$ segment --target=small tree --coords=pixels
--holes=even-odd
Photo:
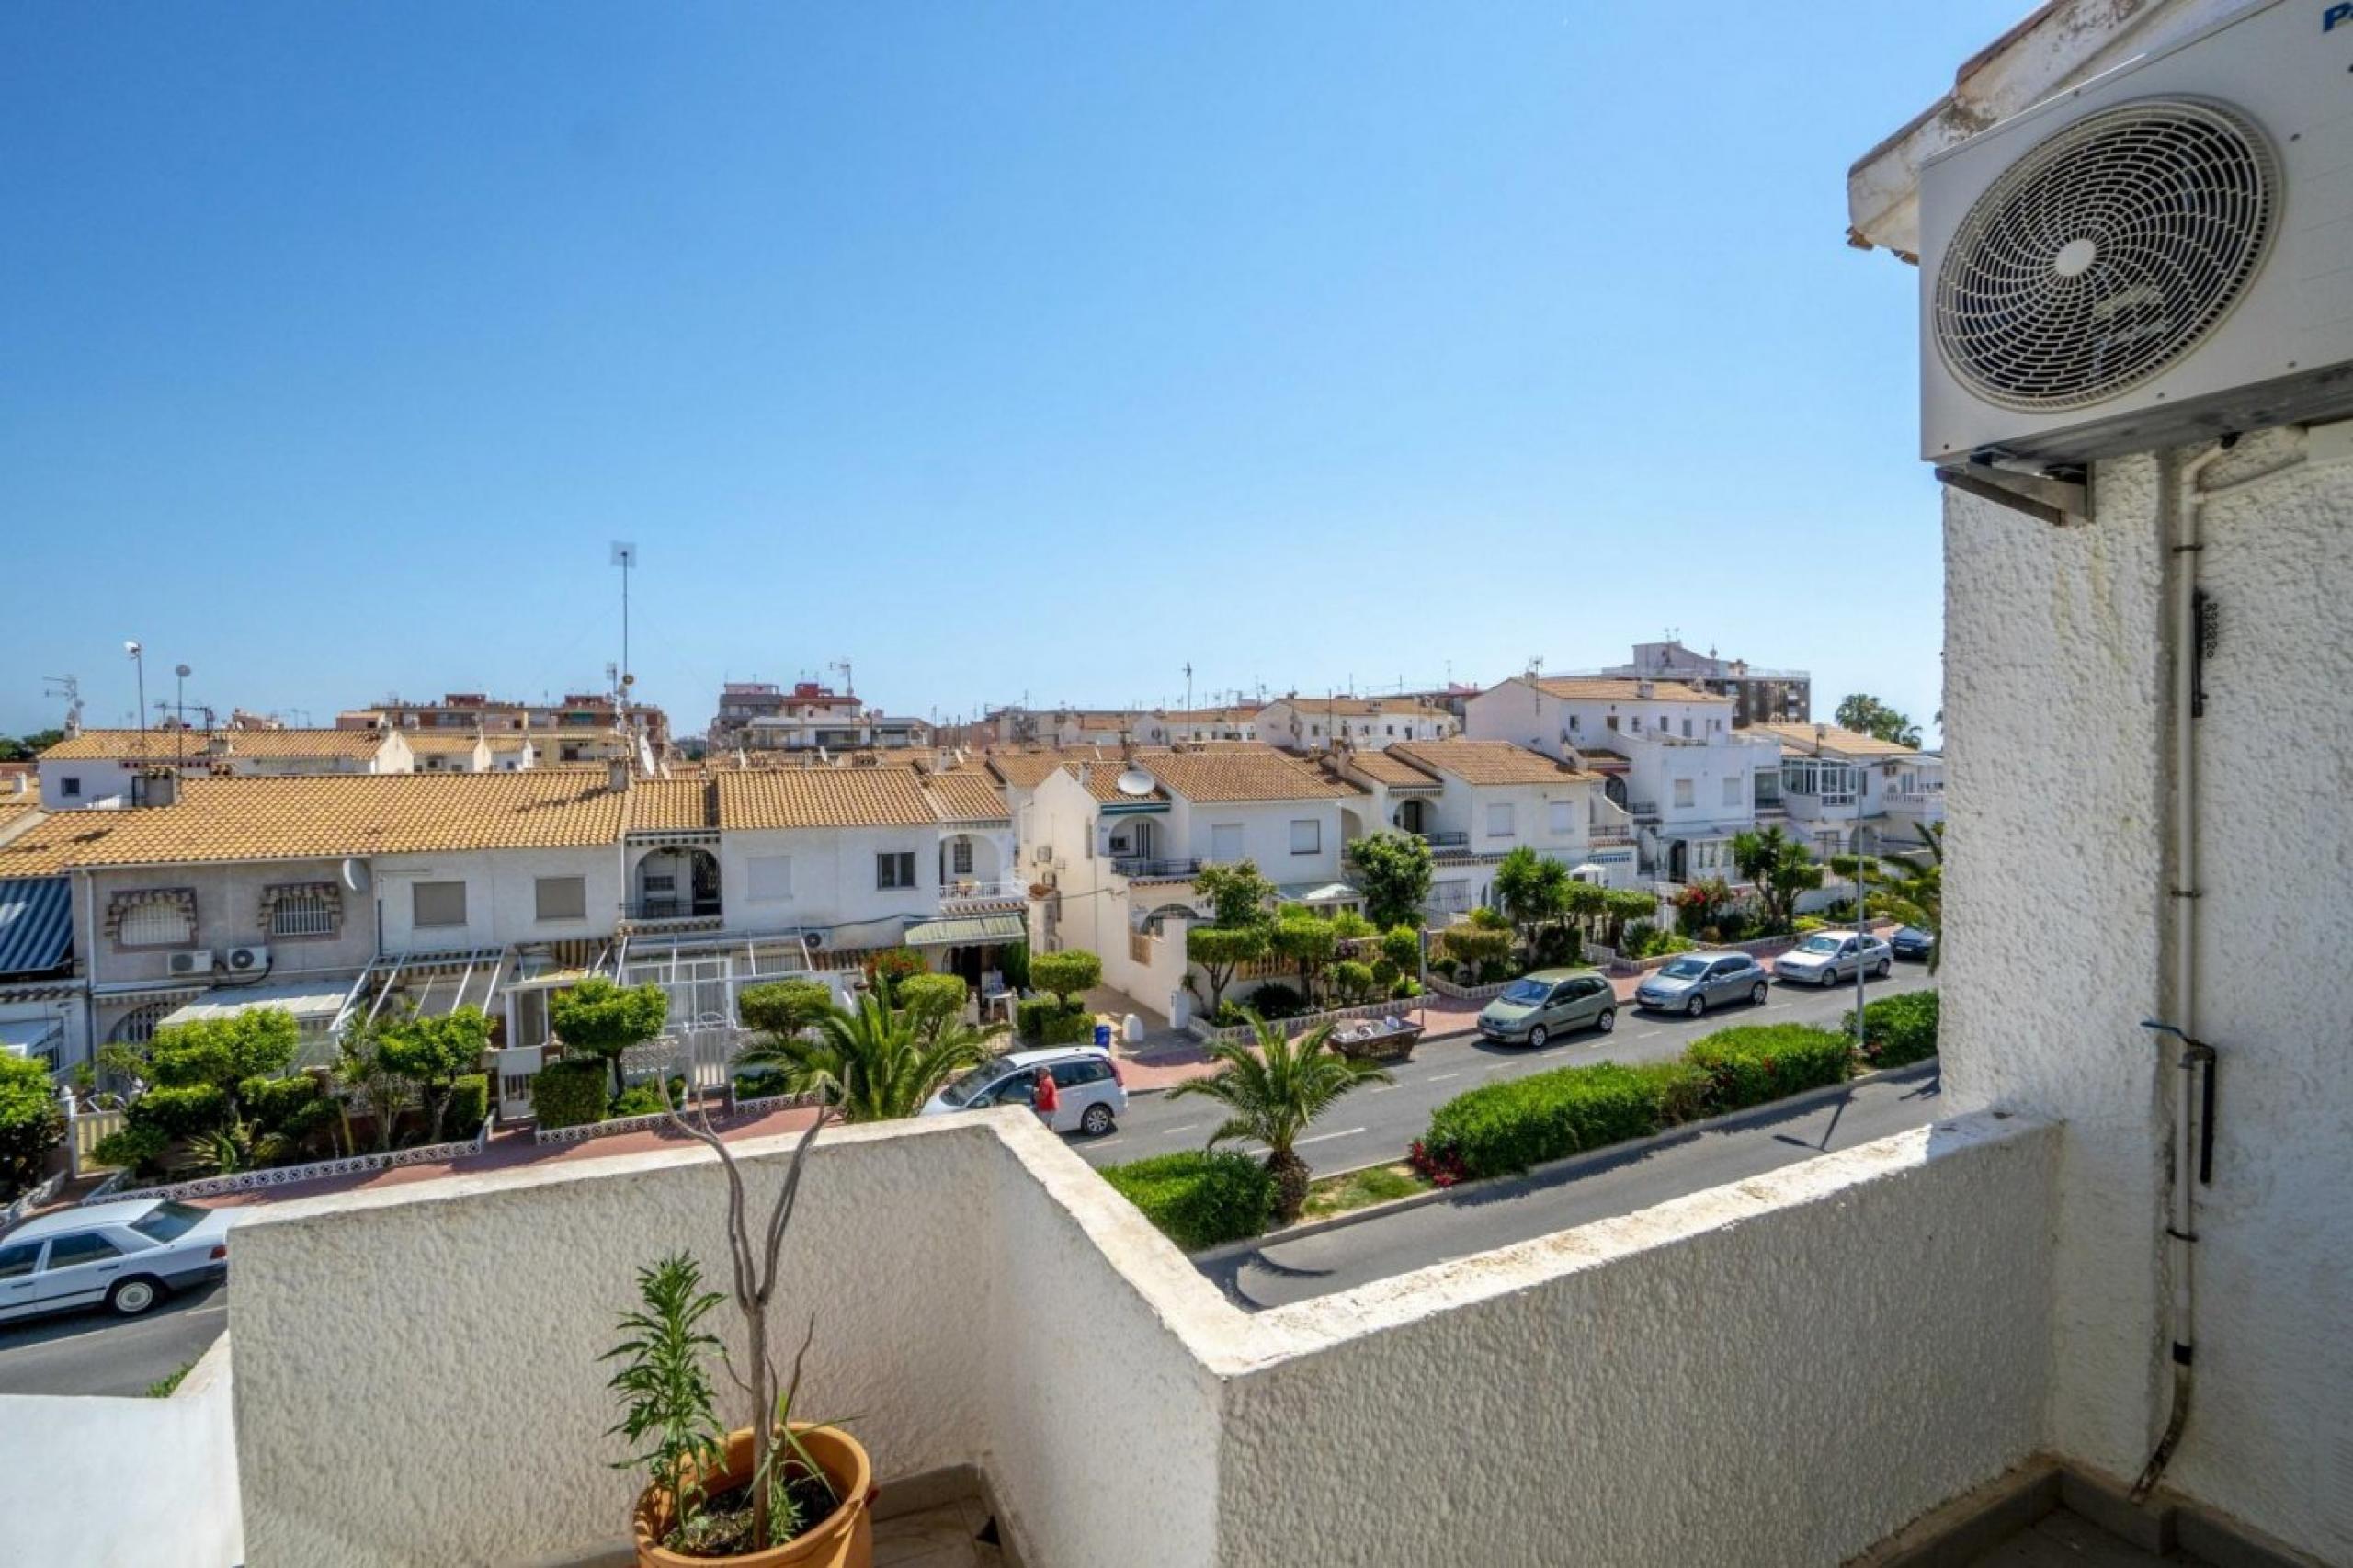
[[[1067,949],[1053,952],[1035,954],[1030,959],[1030,974],[1034,985],[1056,995],[1066,1007],[1076,1006],[1079,996],[1101,983],[1102,967],[1098,955],[1086,949]]]
[[[1889,743],[1917,749],[1921,743],[1920,730],[1904,715],[1870,694],[1856,693],[1846,697],[1836,710],[1835,722],[1842,728],[1868,734]]]
[[[1417,835],[1383,830],[1357,840],[1347,849],[1356,882],[1364,896],[1370,918],[1383,928],[1418,922],[1433,882],[1433,861],[1428,844]]]
[[[772,1038],[790,1038],[815,1026],[817,1019],[835,1009],[833,989],[822,981],[793,979],[745,988],[738,996],[738,1016],[744,1027]]]
[[[969,998],[964,980],[954,974],[926,972],[908,977],[892,987],[892,999],[914,1017],[919,1037],[927,1041],[937,1039],[949,1024],[959,1021]]]
[[[1514,948],[1514,938],[1508,929],[1497,929],[1464,921],[1449,927],[1438,938],[1445,955],[1458,966],[1458,976],[1466,983],[1480,983],[1480,975],[1491,965],[1506,964]]]
[[[1188,960],[1200,968],[1210,986],[1210,1014],[1214,1018],[1222,1006],[1224,993],[1241,965],[1266,957],[1270,947],[1270,928],[1263,925],[1227,926],[1197,924],[1188,926],[1186,935]]]
[[[1755,885],[1767,930],[1775,934],[1790,930],[1796,901],[1801,893],[1823,885],[1823,867],[1810,858],[1803,847],[1776,826],[1737,834],[1732,841],[1733,858],[1741,876]]]
[[[1237,862],[1205,866],[1193,878],[1196,898],[1211,906],[1214,924],[1225,929],[1268,924],[1273,919],[1272,905],[1279,893],[1274,884],[1262,875],[1253,860],[1245,859]]]
[[[405,1017],[378,1031],[376,1045],[384,1069],[414,1085],[426,1122],[425,1142],[439,1142],[444,1135],[443,1122],[459,1077],[481,1070],[483,1055],[489,1046],[491,1021],[477,1008],[466,1006],[440,1017]]]
[[[590,1052],[608,1061],[612,1090],[617,1096],[622,1089],[621,1057],[630,1048],[658,1037],[666,1019],[668,998],[659,986],[650,983],[626,989],[601,976],[591,976],[550,1001],[550,1020],[555,1035],[566,1047]]]
[[[147,1076],[160,1088],[216,1088],[225,1098],[230,1121],[243,1119],[240,1085],[248,1078],[278,1076],[290,1065],[301,1045],[300,1028],[290,1013],[279,1008],[252,1008],[233,1015],[157,1029],[146,1049]]]
[[[1304,997],[1312,1006],[1317,994],[1317,981],[1323,970],[1336,958],[1339,937],[1333,922],[1301,908],[1284,911],[1271,928],[1271,949],[1274,954],[1290,963],[1298,976]]]
[[[1211,1149],[1228,1139],[1251,1139],[1267,1148],[1266,1166],[1277,1180],[1278,1217],[1286,1223],[1297,1218],[1308,1195],[1310,1169],[1295,1151],[1296,1141],[1311,1121],[1345,1094],[1367,1083],[1394,1082],[1391,1074],[1370,1062],[1346,1058],[1325,1049],[1331,1028],[1321,1025],[1292,1040],[1279,1025],[1256,1021],[1256,1041],[1225,1040],[1209,1048],[1221,1066],[1212,1077],[1187,1081],[1168,1092],[1170,1099],[1189,1096],[1212,1098],[1226,1109],[1227,1117],[1207,1140]]]
[[[1513,849],[1496,868],[1493,885],[1499,904],[1515,927],[1531,962],[1536,960],[1543,949],[1545,930],[1566,916],[1570,908],[1568,888],[1573,881],[1565,866],[1524,846]]]
[[[65,1123],[48,1069],[40,1062],[0,1053],[0,1201],[10,1201],[42,1180],[49,1154],[63,1138]]]

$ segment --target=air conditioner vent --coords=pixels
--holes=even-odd
[[[1986,402],[2015,410],[2052,413],[2095,404],[2154,377],[2202,342],[2231,311],[2258,270],[2278,224],[2281,186],[2277,160],[2265,134],[2234,111],[2199,98],[2138,99],[2085,118],[2029,153],[1986,188],[1967,212],[1945,250],[1935,285],[1932,331],[1951,372]]]

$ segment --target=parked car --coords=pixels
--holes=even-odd
[[[1778,957],[1772,969],[1777,979],[1827,987],[1853,978],[1859,967],[1882,978],[1891,971],[1893,956],[1889,945],[1876,937],[1826,930],[1813,933],[1792,949]]]
[[[1037,1073],[1042,1068],[1051,1073],[1057,1089],[1052,1131],[1100,1136],[1112,1132],[1129,1103],[1117,1064],[1107,1051],[1095,1046],[1064,1046],[1017,1051],[995,1058],[961,1075],[927,1101],[919,1115],[949,1114],[1002,1105],[1032,1106]]]
[[[131,1199],[64,1210],[33,1219],[0,1238],[0,1321],[101,1305],[126,1318],[145,1313],[173,1291],[222,1277],[227,1267],[227,1235],[233,1215],[171,1201]]]
[[[1639,983],[1635,994],[1636,1004],[1643,1008],[1683,1012],[1696,1017],[1703,1015],[1711,1006],[1745,1002],[1762,1005],[1768,994],[1768,974],[1753,957],[1745,953],[1717,954],[1687,954],[1676,958]]]
[[[1934,934],[1913,926],[1905,926],[1898,928],[1891,937],[1890,945],[1893,957],[1899,960],[1926,960],[1933,951],[1937,939]]]
[[[1589,1027],[1606,1033],[1615,1028],[1616,999],[1608,980],[1597,970],[1555,969],[1535,971],[1511,983],[1505,992],[1486,1004],[1477,1018],[1481,1037],[1504,1043],[1522,1043],[1540,1049],[1550,1037]]]

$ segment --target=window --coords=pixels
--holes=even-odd
[[[1493,802],[1488,805],[1486,814],[1486,833],[1489,837],[1510,837],[1516,834],[1516,809],[1512,802]]]
[[[1556,836],[1570,835],[1574,834],[1574,801],[1556,800],[1548,802],[1550,832]]]
[[[754,856],[746,861],[748,898],[754,902],[782,902],[792,897],[792,858],[788,855]]]
[[[1581,729],[1580,718],[1576,713],[1571,713],[1568,720],[1568,727],[1573,733]]]
[[[1688,778],[1673,780],[1673,801],[1676,807],[1688,808],[1693,806],[1695,800],[1694,781]]]
[[[1292,820],[1290,825],[1290,852],[1295,855],[1321,853],[1320,821],[1313,819]]]
[[[877,887],[881,890],[914,889],[916,885],[914,852],[883,852],[877,856]]]
[[[1730,808],[1745,805],[1744,780],[1739,775],[1733,775],[1722,778],[1722,803]]]
[[[541,877],[535,880],[536,918],[540,922],[585,920],[586,916],[585,880],[584,876]]]
[[[82,793],[82,781],[78,776],[70,776],[60,778],[60,794],[65,798],[79,798]]]
[[[1244,828],[1242,824],[1218,824],[1211,826],[1211,860],[1221,863],[1232,863],[1244,858]]]
[[[1643,719],[1640,714],[1631,715],[1631,729],[1632,733],[1639,733],[1643,731]]]
[[[120,1249],[110,1240],[99,1233],[52,1237],[44,1272],[96,1262],[120,1256]]]
[[[968,838],[961,836],[952,841],[950,847],[950,873],[961,877],[969,877],[973,871],[973,852],[972,841]]]
[[[412,924],[417,928],[463,926],[467,922],[464,881],[421,881],[414,885]]]
[[[271,903],[267,931],[272,937],[297,937],[332,936],[336,932],[339,915],[339,901],[322,890],[307,887],[285,887],[267,890]]]
[[[130,1222],[129,1228],[158,1244],[167,1244],[177,1239],[204,1218],[208,1210],[175,1201],[164,1201],[144,1215]]]
[[[121,910],[117,939],[122,947],[187,947],[193,941],[197,930],[192,897],[175,897],[160,892],[136,898]]]
[[[40,1251],[41,1244],[37,1241],[0,1248],[0,1278],[20,1278],[31,1274]]]
[[[1681,735],[1685,738],[1691,738],[1693,734],[1693,724],[1690,718],[1687,717],[1681,720],[1680,728]]]

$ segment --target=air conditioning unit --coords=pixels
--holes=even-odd
[[[1047,866],[1052,864],[1054,858],[1054,850],[1051,845],[1041,845],[1035,849],[1032,856],[1033,863],[1041,866]]]
[[[269,949],[263,946],[245,946],[228,949],[223,959],[223,967],[232,974],[256,974],[267,971],[270,963]]]
[[[825,934],[818,930],[804,931],[801,937],[801,943],[805,951],[815,952],[823,949],[825,945]]]
[[[175,951],[167,955],[167,972],[175,977],[210,976],[214,965],[214,956],[208,949]]]
[[[1972,138],[1925,164],[1919,180],[1924,457],[1942,462],[1972,458],[2047,468],[2287,423],[2336,419],[2353,410],[2353,267],[2345,263],[2353,220],[2353,119],[2344,108],[2353,56],[2353,19],[2332,7],[2272,0],[2138,58]]]

